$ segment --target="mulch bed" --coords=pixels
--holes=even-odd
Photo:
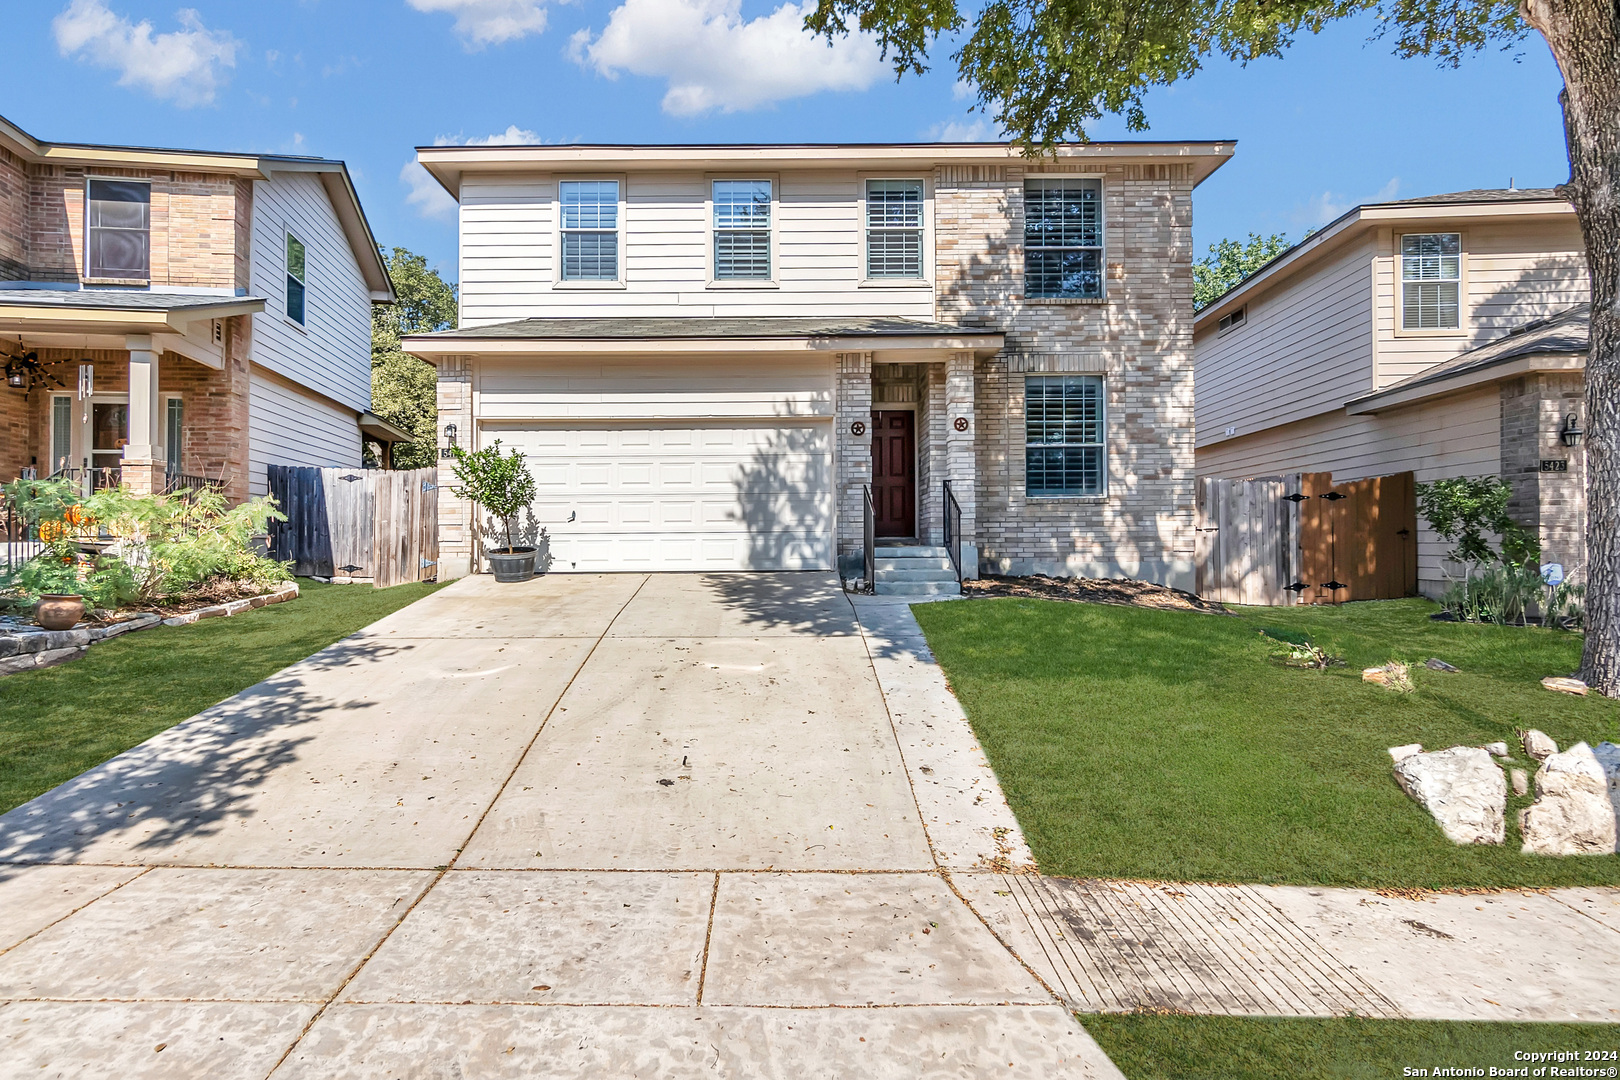
[[[261,590],[231,582],[211,584],[195,592],[143,604],[138,607],[111,612],[103,610],[87,614],[86,622],[92,625],[103,625],[122,622],[146,613],[155,613],[168,618],[209,607],[265,594]]]
[[[1026,577],[1009,577],[991,576],[962,582],[963,595],[974,598],[1026,597],[1074,602],[1111,604],[1169,610],[1192,611],[1228,615],[1233,614],[1217,602],[1205,601],[1192,594],[1155,583],[1126,579],[1053,578],[1042,574]]]

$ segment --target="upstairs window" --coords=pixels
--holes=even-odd
[[[867,180],[866,185],[866,245],[868,278],[923,278],[923,183],[919,180]]]
[[[1103,294],[1103,250],[1101,182],[1095,179],[1055,178],[1026,181],[1025,188],[1025,296],[1031,298],[1100,298]]]
[[[560,276],[563,281],[615,282],[619,280],[619,182],[615,180],[589,180],[585,181],[564,181],[559,184],[562,251]]]
[[[1461,270],[1460,233],[1403,235],[1401,239],[1402,325],[1406,330],[1460,329],[1460,290]]]
[[[148,280],[150,273],[150,215],[151,185],[145,182],[116,180],[90,179],[87,184],[86,277],[132,280]]]
[[[1039,376],[1026,378],[1026,494],[1031,497],[1052,496],[1093,496],[1106,494],[1105,416],[1104,379],[1099,376]]]
[[[716,280],[770,280],[772,275],[770,250],[771,206],[771,182],[767,180],[715,180],[712,187],[714,222],[714,275]]]
[[[289,231],[286,237],[286,316],[301,326],[306,322],[306,286],[307,270],[305,245]]]

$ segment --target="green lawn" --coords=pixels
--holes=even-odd
[[[1514,1060],[1515,1052],[1572,1051],[1582,1056],[1589,1051],[1620,1052],[1620,1026],[1606,1025],[1363,1020],[1359,1019],[1272,1019],[1139,1015],[1085,1015],[1079,1019],[1129,1080],[1296,1080],[1303,1077],[1366,1080],[1414,1075],[1443,1076],[1445,1068],[1507,1069],[1528,1068],[1531,1077],[1548,1064]],[[1554,1064],[1564,1068],[1579,1066],[1608,1070],[1617,1066],[1615,1059],[1584,1061],[1578,1057]]]
[[[352,585],[325,585],[304,580],[299,599],[228,618],[138,632],[92,646],[84,658],[63,666],[0,678],[0,813],[11,809],[433,591],[436,584],[415,584],[383,589]]]
[[[969,716],[1044,873],[1071,876],[1405,887],[1538,886],[1620,882],[1620,856],[1555,859],[1520,855],[1515,812],[1531,800],[1510,796],[1507,845],[1458,847],[1446,840],[1428,814],[1399,791],[1385,748],[1415,741],[1430,749],[1506,740],[1523,761],[1514,729],[1539,726],[1559,742],[1620,740],[1620,701],[1551,693],[1538,684],[1545,675],[1566,675],[1577,666],[1580,638],[1563,632],[1431,622],[1427,601],[1369,602],[1338,607],[1242,609],[1237,617],[1025,599],[999,599],[916,606],[915,612]],[[1257,632],[1262,626],[1306,634],[1349,664],[1323,672],[1283,667]],[[1361,681],[1360,670],[1394,657],[1417,663],[1436,656],[1463,669],[1454,675],[1414,668],[1415,692],[1404,696]]]

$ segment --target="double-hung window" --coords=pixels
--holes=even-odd
[[[1105,398],[1103,377],[1090,375],[1030,376],[1025,385],[1026,443],[1026,494],[1031,497],[1052,496],[1093,496],[1106,494]]]
[[[617,282],[620,276],[619,241],[619,181],[615,180],[560,181],[559,190],[562,252],[560,278],[564,281]]]
[[[772,192],[770,180],[715,180],[712,184],[714,243],[714,279],[719,280],[770,280],[772,276],[770,241]]]
[[[1460,233],[1402,235],[1401,240],[1402,327],[1407,330],[1460,329],[1460,296],[1461,270]]]
[[[86,277],[95,279],[147,280],[150,273],[150,217],[151,185],[146,182],[100,179],[89,179],[87,184]]]
[[[923,278],[923,217],[924,193],[922,180],[874,179],[866,181],[866,272],[869,279]]]
[[[1031,298],[1101,298],[1103,294],[1103,238],[1101,181],[1093,178],[1043,178],[1025,182],[1025,296]]]
[[[286,314],[289,319],[301,326],[306,323],[307,275],[307,262],[305,245],[289,231],[286,236]]]

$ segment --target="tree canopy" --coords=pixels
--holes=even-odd
[[[393,462],[397,468],[421,468],[434,462],[437,374],[433,366],[404,352],[399,343],[404,335],[454,328],[457,320],[456,285],[444,281],[428,264],[426,258],[396,246],[385,259],[398,298],[394,305],[374,305],[372,316],[372,411],[384,420],[413,434],[413,442],[395,444]]]
[[[1196,262],[1193,267],[1194,289],[1194,310],[1199,311],[1249,277],[1291,246],[1285,233],[1275,233],[1265,237],[1251,231],[1246,242],[1224,239],[1210,246],[1208,255]]]

